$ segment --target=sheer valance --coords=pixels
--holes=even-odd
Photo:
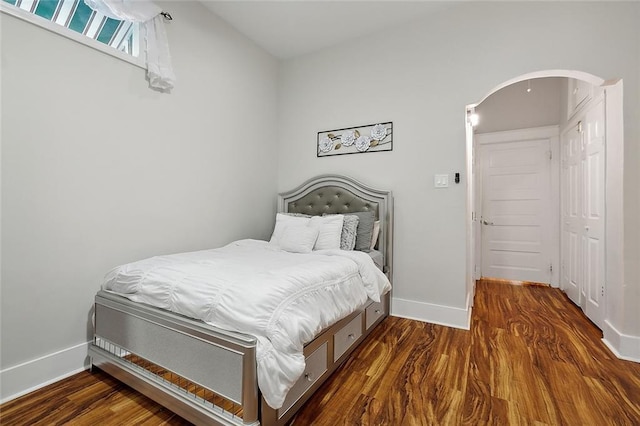
[[[169,90],[173,88],[175,83],[175,76],[173,72],[167,38],[162,15],[162,9],[149,0],[83,0],[90,8],[110,18],[132,22],[139,23],[142,46],[146,57],[147,75],[151,87],[163,90]]]

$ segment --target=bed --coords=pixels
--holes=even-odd
[[[263,336],[214,326],[202,320],[134,300],[122,294],[101,290],[95,297],[94,338],[89,350],[91,364],[146,395],[191,422],[197,424],[248,425],[285,425],[321,385],[388,314],[390,294],[387,290],[379,299],[367,291],[356,307],[340,314],[337,321],[331,320],[300,350],[304,357],[302,373],[274,409],[261,389],[266,373],[257,369]],[[278,194],[278,212],[293,215],[323,216],[371,211],[379,224],[379,233],[370,257],[391,282],[393,271],[393,200],[391,192],[371,188],[345,176],[323,175],[309,180],[293,190]],[[238,242],[231,245],[230,250],[243,245],[267,247],[267,242]],[[348,255],[327,249],[326,256]]]

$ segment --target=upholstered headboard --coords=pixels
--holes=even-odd
[[[384,270],[391,280],[392,274],[393,244],[393,199],[391,191],[374,189],[363,184],[349,177],[337,175],[322,175],[311,179],[291,191],[280,193],[278,199],[278,212],[301,213],[310,215],[339,214],[375,210],[377,220],[380,220],[380,231],[378,247],[384,258]]]

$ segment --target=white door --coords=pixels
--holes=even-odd
[[[562,141],[562,221],[563,225],[562,240],[562,287],[573,302],[580,306],[594,323],[602,328],[604,319],[605,238],[605,223],[604,219],[605,199],[605,110],[604,95],[599,95],[563,134]]]
[[[589,318],[602,328],[604,319],[604,305],[602,301],[604,294],[605,260],[605,223],[604,219],[605,207],[605,111],[604,96],[596,100],[595,105],[586,112],[586,128],[584,149],[583,170],[585,187],[583,208],[582,208],[585,230],[583,241],[584,257],[586,264],[584,265],[586,296],[586,313]]]
[[[482,276],[487,277],[543,283],[551,283],[551,225],[550,172],[551,155],[549,139],[518,140],[480,145],[482,205]]]
[[[580,285],[581,280],[580,237],[581,220],[580,215],[580,195],[581,187],[580,182],[581,178],[582,152],[582,122],[566,130],[561,137],[561,205],[562,228],[561,243],[561,287],[572,301],[578,305],[582,304]]]

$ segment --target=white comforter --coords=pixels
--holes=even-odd
[[[305,369],[303,346],[314,338],[321,330],[347,315],[366,302],[367,298],[378,301],[391,287],[387,278],[374,264],[368,254],[355,251],[325,250],[304,254],[288,253],[264,241],[252,240],[240,240],[218,249],[155,257],[117,267],[106,275],[103,289],[117,293],[137,302],[145,303],[201,320],[218,327],[250,334],[257,338],[257,361],[258,383],[266,402],[273,408],[281,407],[288,391]]]

